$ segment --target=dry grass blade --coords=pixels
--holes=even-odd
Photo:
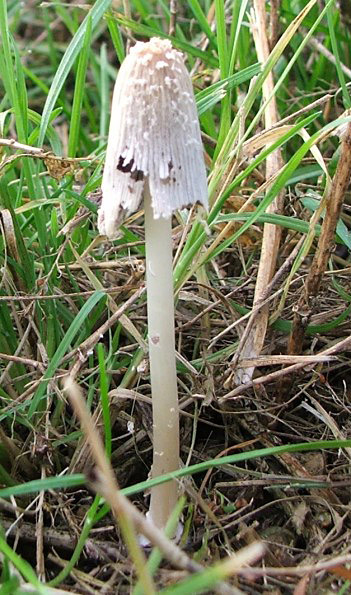
[[[277,380],[284,376],[288,375],[304,368],[307,364],[300,362],[261,377],[256,378],[251,381],[238,386],[219,399],[219,403],[239,395],[250,388],[263,384],[269,383]],[[351,337],[348,337],[330,347],[320,353],[321,357],[332,355],[341,352],[350,348],[351,342]]]
[[[294,313],[293,326],[289,340],[288,353],[295,354],[301,353],[306,329],[313,311],[313,301],[318,294],[334,245],[334,240],[336,228],[340,215],[344,199],[345,193],[349,184],[351,173],[351,124],[349,123],[342,135],[340,155],[337,168],[328,192],[326,204],[326,211],[316,251],[303,288]]]
[[[151,577],[146,568],[146,562],[144,554],[138,544],[137,537],[135,531],[135,517],[138,515],[136,510],[120,492],[117,481],[115,477],[111,466],[105,454],[103,445],[100,437],[93,423],[91,416],[86,407],[81,390],[77,383],[68,375],[64,381],[64,388],[70,400],[79,419],[89,444],[96,467],[92,481],[93,486],[106,500],[110,505],[113,512],[120,526],[122,534],[138,573],[144,587],[150,595],[154,592],[154,586]]]
[[[309,411],[314,414],[318,418],[323,420],[323,421],[329,428],[336,439],[345,440],[345,436],[331,416],[324,408],[319,402],[310,395],[309,400],[313,403],[315,410],[313,407],[309,407]],[[345,447],[344,451],[350,461],[351,461],[351,448]],[[304,405],[307,409],[307,405],[305,402]]]
[[[325,570],[331,570],[337,566],[351,562],[351,554],[345,554],[347,555],[340,556],[323,561],[317,562],[315,564],[299,566],[300,567],[285,567],[279,568],[265,567],[264,570],[260,568],[251,568],[244,572],[246,576],[252,578],[262,576],[300,576],[309,573],[314,573]]]
[[[70,400],[78,417],[90,447],[96,468],[91,479],[91,484],[94,490],[102,495],[110,506],[112,511],[119,523],[125,541],[130,551],[140,577],[144,578],[152,591],[153,586],[145,567],[145,559],[136,541],[135,531],[145,536],[153,545],[158,547],[166,558],[177,567],[192,572],[198,572],[204,570],[202,566],[190,558],[170,540],[140,512],[121,494],[111,466],[105,454],[101,439],[93,424],[91,416],[86,407],[80,386],[68,375],[64,381],[64,389]],[[232,557],[226,562],[238,572],[244,566],[264,554],[263,544],[252,544],[252,549],[243,552],[236,561],[236,556]],[[226,595],[240,595],[242,592],[221,582],[217,592]],[[137,555],[137,559],[133,556]]]
[[[140,296],[144,293],[145,289],[144,287],[140,287],[137,291],[133,293],[131,297],[118,308],[114,303],[115,310],[112,316],[105,322],[87,339],[79,346],[66,355],[63,361],[66,361],[78,353],[78,359],[83,363],[87,357],[88,352],[93,348],[100,339],[113,325],[118,320],[119,320],[124,313],[131,305],[137,301]]]
[[[88,160],[90,162],[90,158],[85,157],[79,158],[65,158],[56,155],[50,151],[45,151],[41,148],[35,147],[21,143],[13,139],[8,139],[0,138],[0,145],[17,151],[23,151],[23,153],[3,157],[0,163],[0,170],[4,169],[4,168],[18,158],[28,157],[37,158],[43,160],[48,170],[49,175],[55,179],[60,180],[66,175],[74,172],[80,162]]]
[[[239,365],[243,368],[257,367],[277,365],[288,364],[292,364],[299,363],[307,365],[312,363],[316,363],[327,362],[338,358],[331,356],[322,356],[318,355],[314,356],[280,355],[274,355],[272,356],[261,356],[253,359],[241,360]]]
[[[267,287],[273,276],[280,242],[281,231],[279,227],[266,223],[264,228],[261,253],[256,282],[254,300],[254,306],[261,301]],[[257,357],[263,347],[268,321],[269,310],[267,305],[259,310],[241,353],[240,358],[244,359]],[[264,63],[268,58],[270,50],[269,46],[266,21],[266,4],[264,0],[254,0],[254,14],[253,33],[257,54],[260,62]],[[282,167],[281,149],[277,149],[266,158],[266,181],[270,180]],[[273,96],[267,106],[265,112],[265,128],[269,129],[276,125],[279,120],[275,97]],[[253,367],[244,370],[239,368],[235,371],[235,382],[239,384],[251,380],[254,369]],[[262,85],[263,98],[266,102],[273,92],[274,86],[273,75],[271,71]],[[283,193],[280,193],[267,209],[268,213],[280,213],[283,203]]]

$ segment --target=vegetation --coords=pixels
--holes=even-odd
[[[351,74],[351,11],[347,0],[279,0],[269,3],[259,0],[164,2],[147,0],[77,3],[0,0],[0,194],[1,198],[0,359],[0,511],[1,593],[228,593],[347,593],[350,589],[350,471],[351,445],[349,369],[351,296],[350,281],[350,215],[351,127],[349,81]],[[168,478],[148,479],[152,456],[152,424],[146,336],[143,211],[129,217],[115,242],[98,235],[97,220],[113,83],[130,44],[154,36],[170,37],[174,46],[184,52],[193,80],[209,176],[210,213],[179,211],[173,218],[174,269],[178,387],[181,415],[181,469],[173,474],[185,492],[166,528],[171,535],[182,515],[184,530],[178,547],[144,522],[148,489]],[[138,531],[156,546],[150,555],[138,546]]]

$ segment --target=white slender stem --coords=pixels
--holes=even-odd
[[[153,459],[152,476],[155,477],[177,469],[179,465],[179,418],[175,350],[174,303],[172,260],[172,235],[171,218],[154,219],[150,194],[145,183],[144,197],[145,223],[147,305],[148,323],[149,354],[153,411]],[[176,481],[171,481],[151,489],[150,518],[159,527],[164,528],[171,512],[176,504],[178,493]]]

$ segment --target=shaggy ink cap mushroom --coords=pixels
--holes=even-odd
[[[136,44],[121,66],[114,89],[109,135],[102,185],[103,196],[98,225],[100,233],[113,238],[125,217],[137,210],[143,197],[145,217],[145,257],[149,354],[153,420],[153,453],[152,476],[157,477],[179,469],[179,411],[175,349],[172,224],[171,216],[173,211],[200,202],[207,208],[208,200],[206,174],[200,130],[191,80],[185,67],[182,54],[172,48],[170,41],[154,38],[149,42]],[[159,527],[165,527],[179,496],[179,485],[175,480],[151,488],[149,517]]]
[[[122,64],[117,77],[114,90],[106,158],[102,182],[102,206],[99,212],[98,232],[112,238],[125,218],[138,209],[141,201],[145,182],[148,182],[154,218],[169,218],[174,210],[200,203],[207,209],[208,203],[207,181],[199,123],[191,79],[185,66],[183,55],[173,48],[169,40],[153,38],[148,42],[137,42]]]

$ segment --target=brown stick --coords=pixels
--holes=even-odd
[[[351,123],[349,123],[342,137],[341,148],[337,169],[334,176],[328,192],[325,216],[322,225],[321,233],[311,267],[307,276],[304,289],[303,289],[294,314],[292,331],[289,339],[288,354],[296,354],[301,353],[306,329],[312,314],[313,299],[317,297],[328,263],[334,244],[334,238],[337,224],[339,219],[345,193],[349,184],[351,172]]]
[[[175,0],[170,0],[170,15],[169,30],[169,34],[170,36],[175,34],[176,27],[177,11],[177,1]]]
[[[277,41],[279,34],[279,28],[280,0],[271,0],[270,7],[270,11],[269,34],[269,45],[271,52],[274,47]]]

